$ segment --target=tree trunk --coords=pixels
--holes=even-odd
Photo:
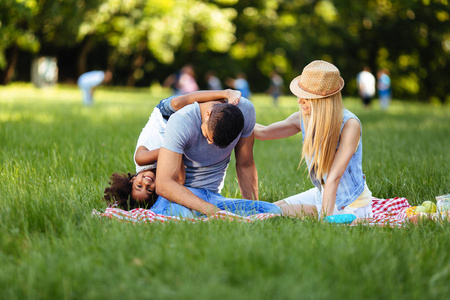
[[[146,46],[146,42],[145,41],[141,41],[138,46],[137,49],[136,53],[133,58],[132,65],[132,69],[127,81],[127,86],[132,87],[134,86],[136,82],[135,73],[136,70],[144,65],[145,61],[145,56],[143,52]]]
[[[78,73],[78,77],[82,74],[86,72],[87,68],[87,59],[88,55],[92,48],[93,43],[92,38],[89,37],[88,36],[83,44],[78,60],[77,69]]]
[[[136,54],[133,60],[131,73],[130,74],[128,77],[127,84],[128,87],[132,87],[135,85],[136,81],[135,75],[135,71],[139,68],[145,63],[145,59],[143,54],[142,52]]]
[[[5,70],[1,71],[0,72],[0,85],[7,85],[11,80],[13,76],[18,58],[19,54],[18,47],[17,45],[13,45],[12,47],[5,51],[6,56],[7,60],[7,66]]]

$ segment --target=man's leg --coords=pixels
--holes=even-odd
[[[200,189],[188,187],[189,190],[197,196],[205,201],[214,205],[219,208],[236,214],[242,216],[247,216],[262,213],[268,213],[281,214],[282,212],[279,206],[269,202],[240,199],[226,198],[219,194],[205,189]],[[169,216],[174,216],[191,218],[196,217],[207,217],[200,213],[168,200],[162,197],[159,197],[151,209],[154,213]]]
[[[151,208],[154,213],[163,215],[168,216],[173,216],[189,218],[200,217],[205,215],[198,212],[176,203],[169,200],[160,196],[155,203]],[[202,189],[187,187],[193,194],[202,199],[206,201],[207,196],[206,195],[206,190]]]
[[[155,203],[151,208],[150,210],[157,214],[163,215],[166,216],[173,216],[180,217],[191,218],[195,217],[193,212],[189,209],[183,206],[176,203],[170,201],[160,196]]]
[[[87,86],[79,85],[79,87],[82,93],[83,103],[84,105],[88,106],[92,105],[92,99],[91,88]]]
[[[225,210],[241,216],[246,216],[263,213],[269,213],[280,214],[282,213],[280,207],[272,203],[263,201],[258,201],[243,199],[226,198],[219,194],[207,191],[207,195],[208,199],[203,199],[206,201],[214,205],[223,210]]]

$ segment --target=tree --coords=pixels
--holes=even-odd
[[[18,58],[19,49],[21,49],[32,52],[36,52],[39,50],[40,44],[33,32],[28,25],[36,14],[37,12],[36,5],[36,1],[27,1],[29,2],[7,0],[0,2],[0,84],[7,84],[12,78]]]
[[[175,52],[182,48],[186,52],[194,52],[203,47],[216,52],[226,52],[234,40],[234,34],[235,28],[232,22],[236,12],[232,9],[221,9],[215,4],[194,0],[169,1],[149,0],[136,0],[123,2],[111,0],[100,6],[98,12],[89,16],[80,28],[79,37],[85,39],[93,39],[97,41],[106,39],[111,49],[109,57],[109,68],[123,67],[129,70],[127,85],[133,86],[136,80],[143,76],[145,66],[150,59],[167,65],[175,61]],[[198,43],[196,37],[200,37]]]
[[[382,1],[320,0],[279,0],[255,1],[243,0],[233,6],[239,12],[235,22],[237,28],[236,40],[231,49],[231,57],[252,74],[254,79],[252,85],[263,91],[261,75],[267,75],[271,69],[276,69],[286,77],[285,82],[297,75],[308,62],[317,59],[327,60],[339,66],[343,77],[347,79],[345,91],[350,94],[356,94],[355,76],[364,64],[375,70],[386,66],[391,72],[395,97],[418,97],[424,99],[435,97],[444,102],[450,90],[443,79],[448,77],[450,69],[450,17],[447,0],[386,0]]]
[[[19,54],[19,50],[30,52],[36,54],[41,50],[43,45],[48,49],[63,46],[74,46],[76,43],[76,38],[78,34],[78,29],[83,21],[85,14],[97,6],[101,2],[96,0],[87,1],[79,0],[67,0],[63,1],[51,0],[5,0],[0,2],[0,36],[1,40],[0,47],[0,84],[6,84],[11,80]]]

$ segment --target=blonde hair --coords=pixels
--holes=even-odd
[[[338,93],[327,98],[314,99],[310,99],[311,108],[309,117],[302,113],[303,122],[305,130],[305,137],[302,149],[302,157],[301,162],[305,159],[309,164],[308,172],[311,177],[313,170],[316,179],[322,180],[325,174],[329,172],[335,156],[336,150],[339,140],[343,117],[343,103],[341,93]]]

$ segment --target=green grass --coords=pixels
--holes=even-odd
[[[115,171],[133,171],[132,156],[137,138],[153,108],[165,94],[159,91],[99,88],[95,96],[95,106],[87,108],[81,105],[80,93],[75,87],[61,86],[51,89],[35,89],[28,84],[0,87],[0,299],[129,299],[138,298],[167,299],[301,299],[446,299],[450,292],[450,224],[427,223],[403,228],[336,227],[314,222],[280,218],[249,224],[219,221],[202,224],[177,223],[132,225],[91,217],[91,209],[104,210],[102,195],[110,174]],[[394,101],[388,112],[381,111],[375,102],[372,110],[364,110],[357,98],[345,98],[345,106],[360,117],[363,124],[364,169],[369,187],[375,196],[382,198],[398,196],[405,197],[414,205],[450,191],[450,107]],[[301,136],[295,136],[284,140],[256,142],[254,152],[260,180],[260,199],[273,202],[312,187],[302,165],[299,169]],[[297,109],[294,97],[282,96],[280,108],[273,108],[267,95],[256,95],[253,100],[257,111],[257,121],[266,124],[284,118]],[[231,162],[225,184],[224,196],[240,197],[234,166]]]

